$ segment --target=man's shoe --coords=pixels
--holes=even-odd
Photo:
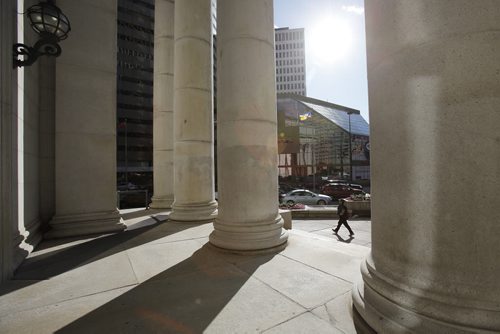
[[[337,234],[338,230],[332,229],[332,231],[335,233],[333,234]]]

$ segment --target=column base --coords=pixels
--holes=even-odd
[[[26,229],[25,233],[24,234],[25,238],[24,242],[30,246],[32,251],[42,240],[43,239],[43,235],[41,229],[41,221],[40,219],[36,219],[25,227]]]
[[[153,200],[152,201],[149,207],[153,209],[171,209],[174,201],[174,197],[167,197],[153,196],[151,200]]]
[[[466,305],[467,301],[457,301],[453,304],[447,304],[425,295],[423,290],[418,295],[391,284],[388,280],[384,280],[382,275],[378,274],[375,269],[364,261],[361,267],[362,279],[355,284],[352,292],[353,298],[353,306],[365,322],[375,331],[379,333],[441,333],[445,334],[486,333],[500,333],[500,326],[499,309],[494,309],[490,306],[472,305]],[[479,303],[475,301],[471,303]]]
[[[217,209],[218,203],[215,201],[210,201],[210,202],[187,204],[178,204],[174,203],[172,207],[172,211],[169,217],[169,220],[181,222],[202,222],[213,221],[217,216]]]
[[[208,243],[208,247],[209,247],[216,250],[220,252],[232,254],[251,256],[260,255],[271,254],[275,254],[280,252],[285,249],[287,245],[287,241],[285,241],[285,243],[279,245],[271,248],[260,249],[256,250],[238,250],[218,247],[211,243]]]
[[[49,224],[51,228],[45,235],[45,238],[58,238],[96,234],[113,233],[122,231],[127,227],[121,220],[118,210],[107,212],[101,212],[84,214],[68,215],[56,216],[51,220]]]
[[[43,237],[41,230],[40,231],[41,222],[38,218],[27,225],[22,233],[19,234],[14,238],[13,243],[14,248],[13,251],[13,258],[12,260],[13,268],[17,268],[33,250],[41,241]]]
[[[262,222],[248,222],[236,224],[223,222],[217,219],[214,224],[214,230],[209,237],[209,241],[213,246],[227,250],[240,252],[259,251],[264,251],[279,247],[286,247],[286,243],[288,239],[288,234],[283,228],[284,222],[279,214],[274,220]]]

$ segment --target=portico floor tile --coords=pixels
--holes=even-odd
[[[317,228],[327,231],[329,222],[312,222],[316,226],[307,225],[310,221],[301,221],[290,231],[287,248],[276,254],[249,255],[245,256],[222,252],[208,243],[208,236],[214,227],[211,223],[199,224],[162,222],[138,228],[141,216],[131,214],[138,227],[118,234],[44,242],[20,267],[15,278],[0,287],[0,333],[150,333],[154,332],[179,333],[353,333],[351,292],[352,282],[360,276],[359,265],[370,249],[351,243],[343,243]]]

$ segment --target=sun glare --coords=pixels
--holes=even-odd
[[[353,37],[350,25],[344,20],[333,17],[329,17],[320,21],[312,27],[308,35],[309,49],[309,53],[313,58],[314,61],[324,64],[334,64],[347,57],[350,51]]]

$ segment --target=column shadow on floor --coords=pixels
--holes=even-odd
[[[205,245],[197,251],[189,258],[142,283],[129,291],[60,329],[57,333],[131,333],[202,333],[233,298],[259,266],[271,260],[275,255],[245,256],[227,255],[215,249],[211,246]],[[238,269],[235,264],[246,260],[245,271]],[[228,257],[233,260],[227,261]]]
[[[110,235],[98,236],[87,241],[66,247],[64,247],[65,243],[77,242],[78,238],[73,238],[54,240],[48,240],[41,243],[37,250],[45,250],[55,247],[56,249],[52,251],[42,252],[38,255],[27,258],[16,271],[13,280],[20,280],[19,284],[5,286],[0,288],[0,296],[21,288],[31,285],[40,280],[45,280],[58,275],[131,248],[136,247],[151,242],[199,225],[185,224],[180,224],[165,222]]]

